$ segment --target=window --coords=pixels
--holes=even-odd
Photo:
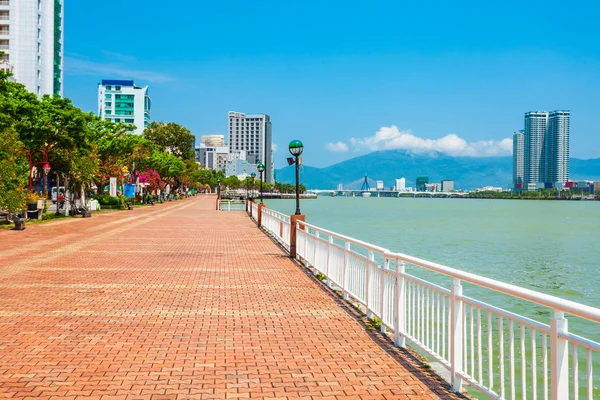
[[[41,45],[39,42],[37,45],[37,51],[39,55],[41,52]]]
[[[40,79],[41,77],[41,71],[39,70],[37,70],[37,79]]]
[[[111,114],[111,110],[105,110],[105,114],[108,115],[110,115]]]
[[[121,86],[115,86],[115,90],[120,91],[121,90]]]
[[[111,99],[112,95],[111,97],[111,94],[105,94],[105,98],[107,99]]]
[[[121,122],[121,119],[120,118],[116,118],[115,117],[114,122],[118,122],[116,123]]]
[[[134,120],[132,119],[125,119],[125,123],[133,124],[134,122]]]
[[[38,14],[37,22],[39,26],[40,24],[41,26],[41,15]]]
[[[106,103],[105,101],[105,106],[110,107],[112,106],[112,102],[108,101]]]
[[[41,10],[41,0],[38,0],[38,5],[37,9],[40,10]]]
[[[37,58],[38,65],[41,65],[41,58],[39,55]]]
[[[112,90],[112,86],[108,85],[106,86],[106,90]]]
[[[39,96],[41,93],[41,87],[39,86],[37,86],[37,95]]]

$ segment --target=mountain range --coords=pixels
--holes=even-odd
[[[375,152],[349,159],[327,167],[319,168],[305,165],[301,166],[301,182],[309,189],[336,189],[340,183],[346,189],[360,189],[366,173],[370,185],[375,187],[375,181],[380,180],[384,181],[384,187],[389,188],[395,185],[395,179],[405,177],[407,187],[414,187],[417,176],[429,176],[429,182],[439,182],[443,179],[455,180],[455,189],[467,190],[485,186],[512,187],[512,157],[454,157],[441,153],[435,152],[424,154],[418,154],[403,150],[388,150]],[[587,160],[570,158],[570,180],[600,180],[600,158]],[[285,183],[295,183],[295,166],[290,166],[276,170],[276,180]]]

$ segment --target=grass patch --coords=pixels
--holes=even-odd
[[[323,282],[328,279],[327,278],[326,275],[323,274],[319,272],[318,274],[317,272],[316,278]]]
[[[373,319],[368,319],[366,323],[367,330],[380,330],[381,328],[381,322],[380,318],[376,317],[371,318]]]

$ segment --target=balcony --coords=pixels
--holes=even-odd
[[[0,7],[4,6],[8,6],[10,5],[10,1],[8,0],[0,0]]]

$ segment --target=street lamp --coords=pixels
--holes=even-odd
[[[262,205],[263,203],[263,173],[265,169],[265,168],[264,164],[260,163],[258,163],[257,168],[260,173],[260,201]]]
[[[218,199],[220,199],[220,194],[221,186],[220,182],[221,182],[220,178],[217,178],[217,191]]]
[[[18,152],[26,152],[29,156],[29,193],[33,192],[32,191],[32,182],[33,184],[32,175],[34,166],[41,164],[44,174],[44,178],[47,176],[51,169],[48,159],[47,153],[43,150],[36,150],[30,151],[26,149],[22,149]],[[33,157],[35,153],[41,153],[43,156],[43,161],[38,162],[34,163],[33,161]]]
[[[254,172],[251,173],[252,183],[252,192],[251,192],[254,197],[254,182],[256,175],[256,173]]]
[[[301,215],[300,209],[299,192],[299,157],[303,151],[303,143],[299,140],[292,140],[289,145],[289,150],[291,154],[295,157],[295,164],[296,186],[296,210],[295,215]]]

